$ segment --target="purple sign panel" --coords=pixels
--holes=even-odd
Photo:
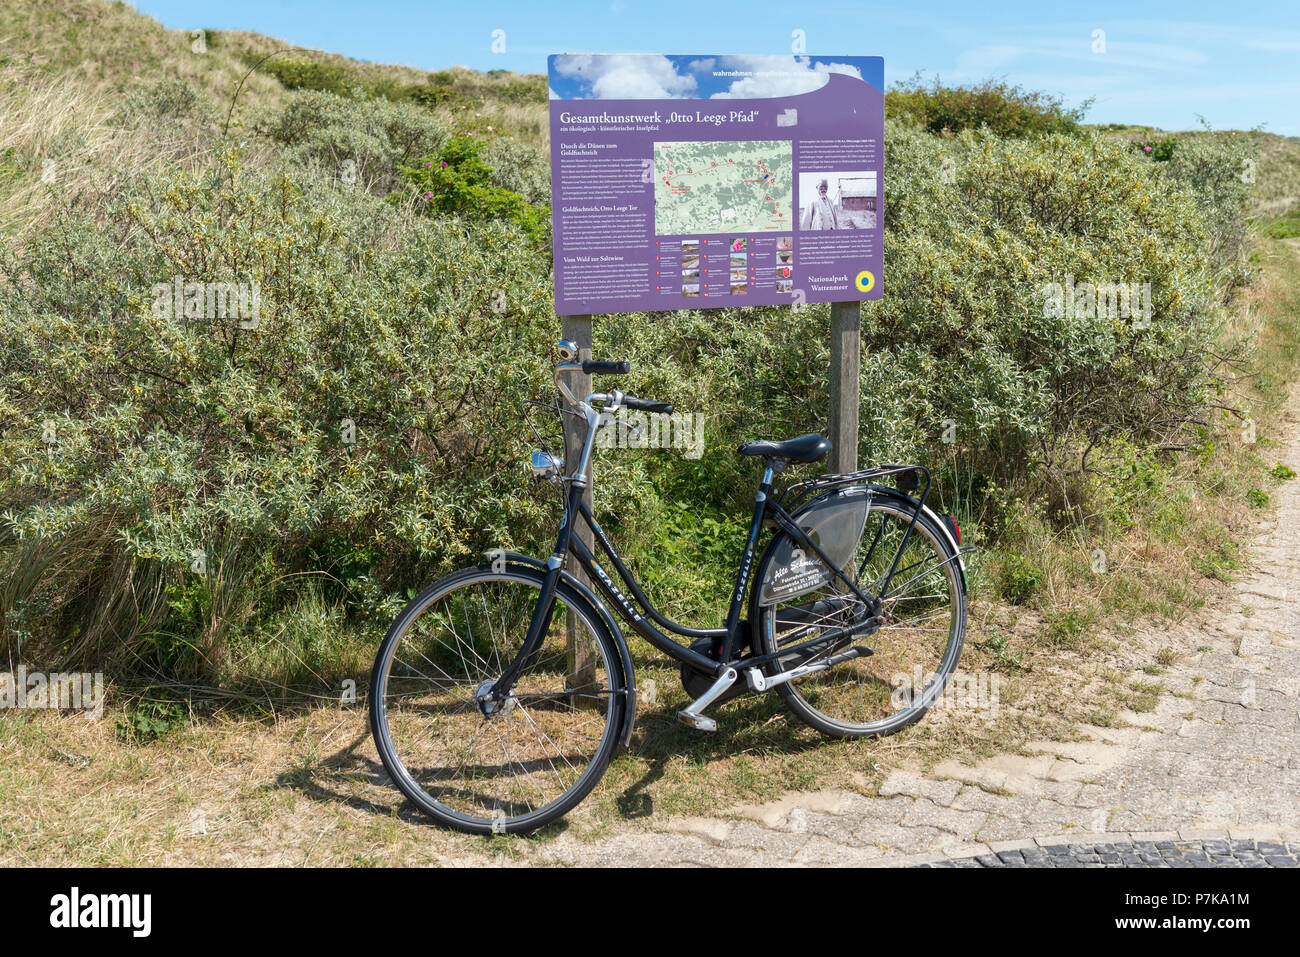
[[[565,54],[549,58],[550,126],[556,312],[562,315],[879,299],[882,294],[883,59],[876,57]]]

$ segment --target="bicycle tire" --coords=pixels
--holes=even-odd
[[[556,603],[541,646],[529,659],[510,699],[514,705],[491,717],[481,713],[470,689],[495,678],[485,666],[507,663],[523,643],[532,605],[512,601],[511,611],[502,610],[503,633],[514,623],[513,647],[489,650],[472,631],[454,639],[458,649],[468,644],[473,661],[460,651],[465,680],[431,658],[419,663],[426,671],[442,670],[445,681],[424,675],[429,691],[421,690],[422,680],[407,673],[394,678],[394,666],[405,637],[434,608],[459,592],[467,600],[469,589],[494,582],[540,591],[545,572],[513,565],[502,572],[479,566],[456,571],[422,590],[396,618],[380,646],[371,675],[368,707],[372,734],[383,765],[396,786],[419,809],[443,825],[473,834],[527,833],[560,818],[586,797],[602,778],[617,743],[625,709],[625,686],[617,644],[594,607],[571,587],[561,582],[555,592]],[[573,674],[564,675],[564,690],[547,668],[554,668],[555,622],[571,613],[596,650],[591,684],[576,692],[569,688]],[[554,718],[572,724],[588,711],[600,713],[604,701],[599,742],[570,784],[564,782],[570,775],[554,763],[555,756],[576,772],[561,746],[571,735],[552,737],[537,720]],[[457,756],[447,742],[452,734],[479,725],[452,775],[434,779],[443,783],[434,789],[420,783],[412,768],[418,742],[435,752],[440,745],[449,762]],[[537,743],[531,753],[542,755],[563,787],[560,793],[534,807],[528,798],[530,787],[545,796],[541,783],[551,776],[536,757],[524,762],[511,747],[516,730],[525,738],[530,726]],[[412,701],[413,726],[424,719],[435,734],[393,734],[394,714],[389,700],[398,698],[401,681]],[[498,779],[476,760],[481,756],[474,744],[484,728],[493,724],[506,766]],[[512,785],[528,808],[515,814],[516,797],[504,800],[501,793]],[[493,800],[493,807],[474,814],[470,795]],[[563,698],[591,699],[587,708],[557,706]],[[556,691],[520,693],[519,688],[539,686],[544,677]],[[447,705],[436,711],[430,702],[415,706],[415,698],[422,694]],[[493,619],[497,615],[481,592],[485,614]],[[463,770],[474,777],[472,786],[457,778]],[[444,651],[428,643],[426,647],[442,660]],[[421,768],[421,777],[431,778],[430,768]],[[533,744],[523,739],[517,743],[522,750]]]
[[[909,551],[916,535],[933,551],[939,563],[933,571],[942,575],[951,607],[951,620],[943,654],[939,657],[929,680],[919,694],[913,690],[905,708],[872,720],[848,721],[826,713],[824,704],[819,708],[808,691],[829,681],[829,676],[838,672],[841,676],[880,667],[881,659],[876,656],[859,658],[806,677],[777,685],[776,689],[794,715],[823,734],[836,738],[881,737],[893,734],[921,719],[943,692],[956,668],[964,642],[967,614],[965,586],[958,564],[958,555],[936,520],[928,513],[920,510],[908,544]],[[781,616],[779,602],[759,607],[754,641],[759,655],[779,651],[778,622]],[[910,520],[917,507],[915,501],[891,492],[877,496],[869,515],[887,514],[901,523]],[[756,581],[763,582],[777,545],[774,539],[760,564]],[[778,658],[764,668],[768,676],[776,676],[794,664]],[[877,644],[889,628],[888,624],[864,640],[868,646]],[[854,557],[855,569],[859,561],[866,565],[860,552]],[[864,542],[871,536],[870,526],[863,534]],[[870,680],[879,685],[880,677],[872,674]]]

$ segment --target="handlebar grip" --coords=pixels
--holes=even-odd
[[[595,373],[625,374],[630,372],[630,363],[626,361],[614,361],[584,360],[581,366],[583,372],[588,374]]]
[[[673,408],[671,403],[653,400],[643,399],[630,396],[624,396],[623,403],[627,408],[655,413],[672,414]]]

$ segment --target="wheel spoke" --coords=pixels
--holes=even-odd
[[[596,782],[614,744],[613,717],[621,711],[611,679],[616,660],[608,638],[597,635],[594,613],[569,607],[559,594],[538,646],[502,699],[481,701],[476,697],[501,676],[522,646],[540,591],[540,576],[523,572],[489,573],[485,570],[435,589],[398,635],[386,642],[376,666],[379,693],[374,704],[384,731],[376,740],[398,786],[422,808],[454,826],[481,831],[532,827],[562,812]],[[586,663],[580,692],[570,686],[570,647],[563,622],[573,620],[575,652]]]
[[[878,594],[882,583],[895,565],[889,593],[881,598],[887,621],[873,633],[820,649],[810,656],[797,656],[775,667],[814,664],[843,651],[852,641],[871,649],[872,655],[858,657],[777,687],[798,715],[827,733],[853,735],[883,733],[902,727],[918,709],[911,702],[922,700],[954,668],[964,629],[964,599],[955,559],[929,521],[920,516],[912,526],[912,512],[900,504],[878,501],[871,508],[857,554],[845,567],[858,569],[858,587],[868,595]],[[860,600],[833,581],[814,591],[793,598],[768,610],[762,632],[766,652],[859,622],[866,612]],[[896,694],[899,681],[913,682],[919,667],[927,687],[913,689],[903,700]]]

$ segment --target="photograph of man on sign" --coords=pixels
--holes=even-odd
[[[802,218],[800,225],[801,230],[827,230],[841,228],[835,208],[828,196],[828,179],[822,178],[818,184],[816,197],[809,201]]]

